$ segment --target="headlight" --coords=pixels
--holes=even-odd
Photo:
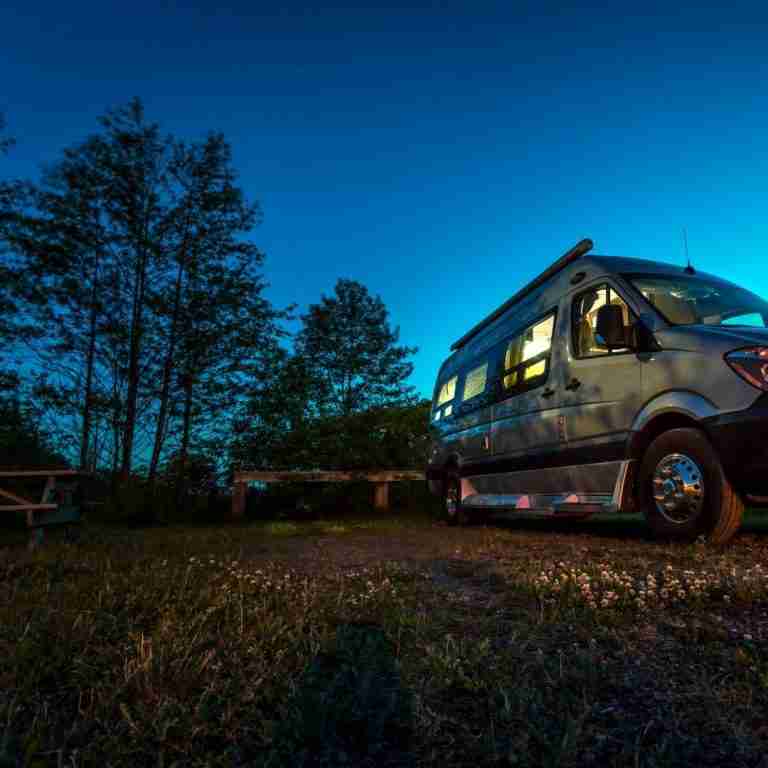
[[[768,347],[757,347],[737,350],[726,355],[725,360],[741,377],[754,386],[764,391],[768,391]]]

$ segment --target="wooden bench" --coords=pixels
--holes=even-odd
[[[386,511],[389,507],[389,484],[398,481],[422,481],[426,478],[424,472],[409,470],[350,470],[348,471],[250,471],[236,472],[234,476],[234,486],[232,498],[232,516],[236,519],[242,518],[245,513],[247,483],[254,481],[266,483],[277,482],[341,482],[366,481],[374,484],[374,509]]]
[[[82,502],[76,497],[77,485],[76,478],[87,475],[76,470],[9,470],[0,472],[0,499],[15,502],[11,504],[0,504],[0,512],[26,512],[27,527],[30,531],[29,549],[34,549],[44,541],[44,529],[50,526],[79,524],[81,520]],[[31,480],[43,483],[42,494],[38,502],[12,492],[7,487],[13,480],[27,482]]]

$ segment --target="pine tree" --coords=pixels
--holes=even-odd
[[[399,329],[390,327],[387,310],[381,298],[372,296],[364,285],[353,280],[338,279],[333,297],[322,296],[320,304],[310,305],[309,310],[302,318],[302,328],[296,339],[297,352],[306,360],[314,379],[322,388],[321,411],[331,414],[346,416],[369,408],[407,403],[413,400],[413,388],[405,383],[414,368],[408,359],[418,349],[398,345]]]

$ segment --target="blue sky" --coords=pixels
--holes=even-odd
[[[0,6],[0,106],[18,143],[0,174],[35,178],[39,167],[95,128],[97,116],[137,95],[144,100],[149,117],[170,131],[192,139],[218,129],[230,139],[243,186],[263,206],[264,222],[253,237],[267,255],[268,297],[278,306],[316,302],[342,276],[359,280],[384,299],[405,343],[419,347],[412,383],[427,396],[450,343],[583,236],[592,237],[598,253],[683,262],[681,228],[686,226],[693,263],[768,296],[768,54],[768,11],[757,5],[688,8],[672,3],[604,6],[472,2],[379,7],[245,3],[126,3],[29,3]]]

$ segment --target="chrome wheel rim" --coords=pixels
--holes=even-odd
[[[653,495],[658,512],[669,522],[676,525],[681,525],[689,522],[700,514],[703,506],[705,490],[703,472],[697,463],[687,455],[676,453],[665,457],[658,463],[653,476]]]
[[[446,511],[447,515],[452,518],[456,516],[458,505],[458,485],[455,481],[451,480],[448,484],[445,501]]]

